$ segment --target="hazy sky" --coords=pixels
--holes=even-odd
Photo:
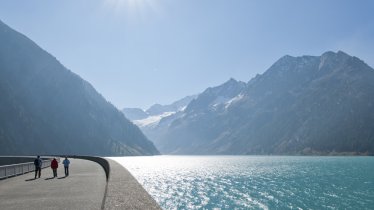
[[[277,59],[286,54],[295,56],[304,55],[319,55],[328,50],[341,50],[360,58],[373,67],[374,63],[374,1],[368,0],[351,1],[339,0],[275,0],[271,1],[261,0],[256,1],[252,0],[65,0],[61,1],[29,0],[0,0],[0,19],[11,27],[24,34],[53,55],[68,68],[90,82],[95,88],[118,108],[129,107],[147,108],[154,103],[167,104],[185,96],[202,92],[206,87],[219,85],[232,77],[247,82],[258,73],[262,73],[274,63]]]

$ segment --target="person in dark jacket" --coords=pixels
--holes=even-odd
[[[41,173],[42,161],[39,155],[38,155],[36,159],[34,160],[35,170],[35,179],[37,178],[37,174],[39,179],[41,175]]]
[[[58,163],[55,157],[51,162],[51,167],[53,171],[53,177],[57,177],[57,173]]]

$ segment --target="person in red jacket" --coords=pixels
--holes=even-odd
[[[58,163],[55,157],[51,162],[51,167],[53,171],[53,177],[57,177],[57,173]]]

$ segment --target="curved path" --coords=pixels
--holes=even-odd
[[[42,170],[41,178],[34,180],[34,172],[0,181],[0,209],[78,209],[82,210],[87,209],[91,210],[101,209],[106,185],[106,176],[102,167],[98,164],[88,160],[76,159],[70,158],[71,163],[70,170],[70,176],[64,178],[64,170],[62,164],[59,164],[58,174],[58,178],[52,178],[52,170],[48,168]]]

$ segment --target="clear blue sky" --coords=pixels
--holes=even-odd
[[[374,1],[366,0],[355,1],[337,0],[273,0],[139,0],[70,0],[56,1],[34,0],[0,0],[0,19],[7,24],[30,38],[53,55],[68,68],[90,82],[105,97],[119,108],[128,107],[136,107],[147,108],[154,103],[167,104],[185,96],[198,93],[210,86],[216,86],[231,78],[247,82],[258,73],[262,73],[280,57],[286,54],[295,56],[304,55],[319,55],[328,50],[341,50],[360,58],[373,67],[374,63]]]

